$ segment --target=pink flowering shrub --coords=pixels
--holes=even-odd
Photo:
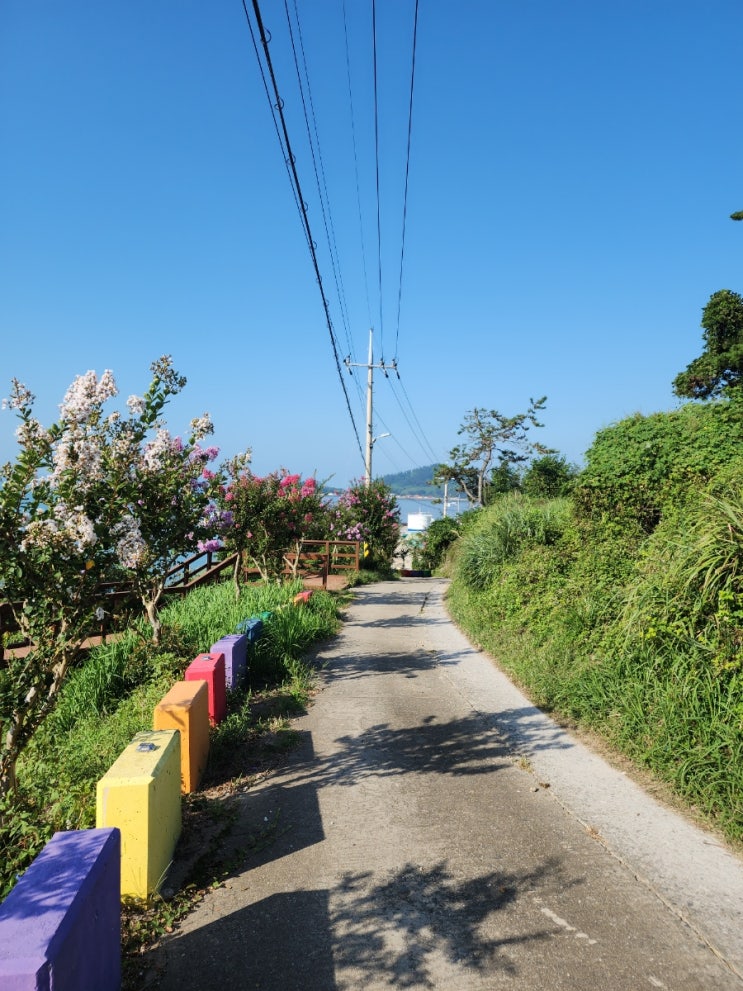
[[[330,535],[332,539],[357,540],[364,544],[363,567],[387,570],[391,568],[400,535],[399,508],[392,490],[380,478],[371,482],[368,489],[363,481],[356,481],[342,494],[329,514]]]
[[[324,537],[326,508],[323,496],[314,478],[302,479],[300,475],[281,470],[264,476],[254,475],[248,467],[249,455],[242,455],[227,463],[217,499],[218,504],[231,514],[230,524],[221,531],[228,550],[238,553],[234,578],[238,593],[240,569],[251,565],[259,569],[262,579],[280,581],[286,566],[293,567],[294,571],[305,540]]]

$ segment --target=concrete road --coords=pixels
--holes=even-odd
[[[474,650],[448,620],[443,605],[445,581],[412,579],[360,589],[340,636],[319,653],[326,665],[321,690],[307,715],[296,722],[303,742],[286,767],[243,795],[238,831],[247,836],[272,828],[275,841],[250,857],[222,888],[214,890],[161,949],[163,991],[229,987],[267,991],[348,991],[386,989],[605,991],[743,989],[743,865],[722,844],[660,805],[534,709],[485,656]]]

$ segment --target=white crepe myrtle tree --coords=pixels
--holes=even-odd
[[[152,364],[153,381],[143,397],[130,397],[127,416],[116,410],[106,415],[103,407],[118,394],[113,374],[89,372],[73,381],[60,407],[60,420],[45,429],[33,415],[34,396],[15,379],[6,405],[18,414],[18,457],[0,468],[0,594],[30,648],[26,653],[4,650],[0,671],[0,798],[14,788],[17,757],[54,705],[67,672],[81,657],[83,644],[106,608],[99,584],[115,575],[131,579],[152,625],[154,641],[161,635],[157,609],[168,570],[179,555],[195,547],[214,525],[204,465],[218,453],[198,443],[212,430],[208,414],[192,422],[188,441],[171,437],[161,418],[165,403],[186,384],[167,355]]]

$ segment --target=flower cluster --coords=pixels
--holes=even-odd
[[[191,430],[192,440],[196,442],[201,440],[215,431],[209,414],[205,413],[202,417],[192,419],[190,424]]]
[[[335,508],[331,514],[330,528],[333,535],[339,539],[358,540],[365,544],[367,552],[365,559],[366,567],[390,568],[399,540],[400,531],[399,518],[399,508],[393,493],[382,480],[376,480],[367,485],[362,481],[356,481],[339,496]]]
[[[83,424],[89,422],[92,415],[108,400],[116,396],[118,391],[113,375],[110,370],[106,370],[99,379],[94,371],[89,371],[83,375],[77,377],[69,388],[59,408],[63,422]]]
[[[244,455],[226,465],[227,477],[218,488],[218,500],[223,509],[231,511],[231,524],[222,531],[227,547],[238,554],[245,564],[252,563],[266,579],[278,580],[287,566],[295,566],[304,540],[324,536],[325,505],[323,496],[314,477],[302,480],[301,476],[284,470],[263,476],[254,475],[247,467]]]
[[[21,552],[27,553],[36,547],[40,547],[54,550],[64,557],[85,554],[97,541],[94,524],[80,506],[71,510],[65,503],[61,502],[55,505],[50,516],[36,518],[29,521],[24,530],[24,536],[20,543]]]
[[[116,539],[115,549],[117,558],[120,564],[125,570],[136,571],[146,564],[148,557],[148,550],[147,545],[143,537],[137,520],[132,516],[127,516],[112,528],[112,536]]]

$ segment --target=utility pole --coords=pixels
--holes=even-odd
[[[351,362],[349,355],[344,362],[349,371],[354,367],[367,368],[366,434],[365,473],[365,487],[369,489],[372,479],[372,452],[374,443],[379,439],[391,435],[386,433],[373,437],[373,372],[375,368],[381,369],[386,377],[388,368],[397,372],[397,365],[396,360],[386,364],[383,359],[378,365],[373,363],[373,329],[370,328],[368,358],[367,364]]]

